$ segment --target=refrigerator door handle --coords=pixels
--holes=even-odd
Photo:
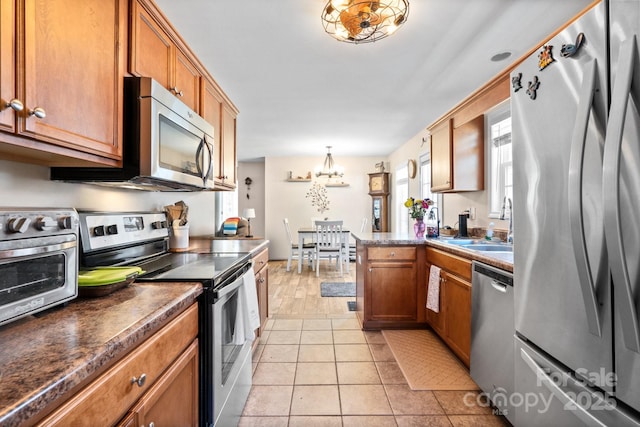
[[[632,83],[636,83],[634,90],[640,90],[640,82],[633,82],[633,75],[634,67],[637,61],[637,44],[635,35],[623,43],[620,49],[620,59],[618,65],[618,76],[612,91],[612,98],[604,148],[603,188],[609,190],[603,192],[604,217],[606,243],[609,256],[610,268],[614,286],[619,288],[623,297],[619,304],[619,313],[625,346],[632,351],[640,354],[640,332],[638,326],[638,316],[633,294],[622,238],[622,230],[620,212],[620,166],[623,132],[627,109],[628,101],[632,88]]]
[[[579,95],[579,101],[572,138],[570,154],[568,181],[568,207],[571,227],[572,245],[577,268],[583,301],[590,333],[596,336],[600,337],[602,333],[601,321],[599,312],[594,280],[587,252],[587,246],[584,231],[584,221],[582,213],[582,188],[584,161],[584,155],[590,114],[594,100],[594,92],[596,88],[597,62],[594,58],[587,66]]]
[[[520,356],[528,366],[535,374],[537,383],[544,385],[555,397],[559,399],[565,409],[572,409],[572,411],[585,425],[590,426],[605,427],[606,425],[596,418],[587,410],[581,406],[567,393],[556,383],[561,379],[564,381],[573,381],[570,376],[562,373],[562,371],[548,372],[552,369],[545,369],[541,366],[526,352],[525,348],[520,348]],[[607,404],[603,402],[597,396],[593,396],[589,401],[593,403],[593,399],[598,400],[598,406],[602,407]]]

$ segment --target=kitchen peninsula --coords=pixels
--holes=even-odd
[[[432,327],[468,367],[469,363],[471,320],[471,265],[474,260],[479,261],[507,271],[513,271],[512,252],[507,252],[512,247],[505,245],[505,251],[483,252],[454,244],[452,239],[437,238],[417,239],[412,235],[396,233],[353,233],[356,243],[356,314],[364,330],[421,328]],[[426,308],[429,273],[431,265],[440,267],[439,308],[437,313]],[[476,238],[475,243],[482,242]]]

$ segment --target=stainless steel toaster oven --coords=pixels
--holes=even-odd
[[[0,326],[29,315],[57,306],[75,298],[77,294],[78,256],[78,215],[74,209],[0,208]]]

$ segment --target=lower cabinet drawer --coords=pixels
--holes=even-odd
[[[417,256],[417,247],[391,247],[385,246],[383,247],[368,247],[367,252],[368,250],[368,260],[416,260]]]
[[[43,420],[39,425],[48,426],[54,425],[65,426],[86,425],[103,426],[112,425],[118,422],[171,364],[198,335],[198,311],[197,304],[195,304],[134,350],[106,372]]]
[[[257,272],[267,265],[269,256],[268,251],[268,249],[265,249],[256,255],[252,258],[253,264],[254,272]]]

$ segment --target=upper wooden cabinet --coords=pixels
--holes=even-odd
[[[111,166],[120,166],[122,157],[121,135],[124,64],[126,45],[126,0],[90,0],[79,2],[71,0],[47,1],[26,0],[22,2],[3,0],[0,4],[0,128],[0,157],[54,166],[73,166],[101,164]]]
[[[236,125],[237,111],[225,98],[222,92],[216,84],[208,79],[202,79],[202,96],[201,113],[204,118],[214,126],[214,188],[220,190],[231,190],[235,189],[237,180],[236,171]]]
[[[431,155],[432,185],[431,190],[435,192],[453,192],[476,191],[484,190],[484,113],[503,101],[509,98],[509,74],[505,73],[497,77],[477,91],[432,125],[428,129],[431,134]]]
[[[456,191],[478,191],[484,189],[484,115],[479,115],[473,119],[453,129],[453,189]]]
[[[453,188],[452,165],[452,120],[447,120],[432,130],[431,137],[431,145],[430,149],[431,157],[431,192],[437,192],[450,190]]]
[[[445,121],[433,129],[431,137],[431,174],[432,184],[431,191],[436,192],[451,192],[476,191],[484,189],[484,116],[480,115],[466,123],[454,128],[452,119]]]
[[[164,20],[156,19],[156,16],[162,17],[161,13],[149,2],[131,1],[131,16],[130,73],[137,76],[151,77],[157,81],[173,93],[193,110],[200,114],[200,81],[202,74],[196,64],[181,49],[177,41],[177,36]]]

